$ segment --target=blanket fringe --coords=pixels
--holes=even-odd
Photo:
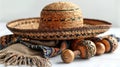
[[[6,66],[11,65],[26,65],[31,66],[44,67],[51,67],[51,64],[49,60],[38,56],[34,56],[34,57],[22,55],[12,52],[7,52],[9,51],[5,52],[1,52],[0,50],[0,63],[2,63],[6,65]]]

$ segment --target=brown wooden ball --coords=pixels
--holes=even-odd
[[[103,43],[99,42],[95,42],[96,48],[96,55],[100,55],[104,54],[105,50],[105,47]]]
[[[105,48],[105,52],[108,53],[109,52],[111,47],[109,41],[104,38],[103,40],[102,38],[101,42],[104,44]]]
[[[61,55],[61,57],[63,61],[63,62],[68,63],[72,62],[73,61],[75,56],[74,55],[74,54],[71,50],[67,49],[63,51]]]

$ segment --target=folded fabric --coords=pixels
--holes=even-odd
[[[12,34],[8,35],[7,35],[0,37],[0,44],[2,44],[2,46],[7,46],[5,45],[10,44],[21,41],[27,42],[38,45],[48,46],[52,47],[57,45],[59,42],[58,40],[50,41],[52,40],[45,40],[47,41],[41,40],[35,40],[27,38],[23,38],[23,37]]]
[[[7,35],[0,37],[0,46],[1,50],[0,51],[0,62],[5,64],[8,65],[36,65],[38,67],[49,67],[51,66],[49,60],[46,58],[52,57],[58,55],[65,49],[69,47],[71,41],[47,41],[33,40],[25,38],[23,38],[19,36],[17,36],[13,34],[9,35]],[[44,45],[49,45],[49,43],[52,44],[57,45],[53,47],[47,46]]]
[[[21,41],[19,42],[26,46],[34,50],[40,51],[42,53],[43,57],[47,58],[50,57],[48,58],[53,57],[60,54],[64,49],[68,48],[67,44],[68,45],[69,45],[67,41],[64,41],[60,42],[59,46],[60,44],[59,48],[58,46],[54,47],[49,47],[41,45],[34,45],[36,44],[32,45],[34,44],[27,42]]]

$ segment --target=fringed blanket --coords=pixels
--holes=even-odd
[[[51,67],[51,64],[49,60],[47,59],[50,57],[52,57],[60,54],[62,51],[63,50],[69,47],[69,45],[70,41],[42,41],[29,39],[20,37],[21,36],[12,35],[13,34],[9,35],[3,36],[0,38],[0,63],[4,63],[6,65],[27,65],[31,66],[44,67]]]

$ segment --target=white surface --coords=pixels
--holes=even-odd
[[[68,64],[63,63],[60,56],[54,57],[55,58],[50,58],[50,60],[52,63],[52,67],[120,67],[120,44],[117,49],[114,53],[106,54],[99,56],[92,57],[92,58],[88,60],[78,59],[74,60],[72,63]],[[0,23],[0,36],[2,36],[7,34],[11,34],[11,33],[6,27],[6,23]],[[101,35],[115,34],[115,35],[120,37],[120,32],[119,34],[120,28],[111,28],[110,30],[103,34]],[[4,65],[0,65],[0,67],[4,67]],[[22,67],[26,67],[26,66],[19,66]],[[12,66],[7,66],[10,67],[14,67]],[[13,66],[16,67],[20,67],[18,66]],[[28,65],[27,67],[30,67]]]
[[[38,17],[40,16],[40,12],[42,8],[46,5],[55,1],[69,1],[74,3],[80,6],[81,9],[84,17],[93,18],[102,19],[107,21],[112,22],[114,27],[119,26],[120,28],[120,23],[119,25],[120,19],[119,20],[120,16],[120,0],[0,0],[0,21],[2,22],[6,22],[17,19],[21,18],[34,17]]]

